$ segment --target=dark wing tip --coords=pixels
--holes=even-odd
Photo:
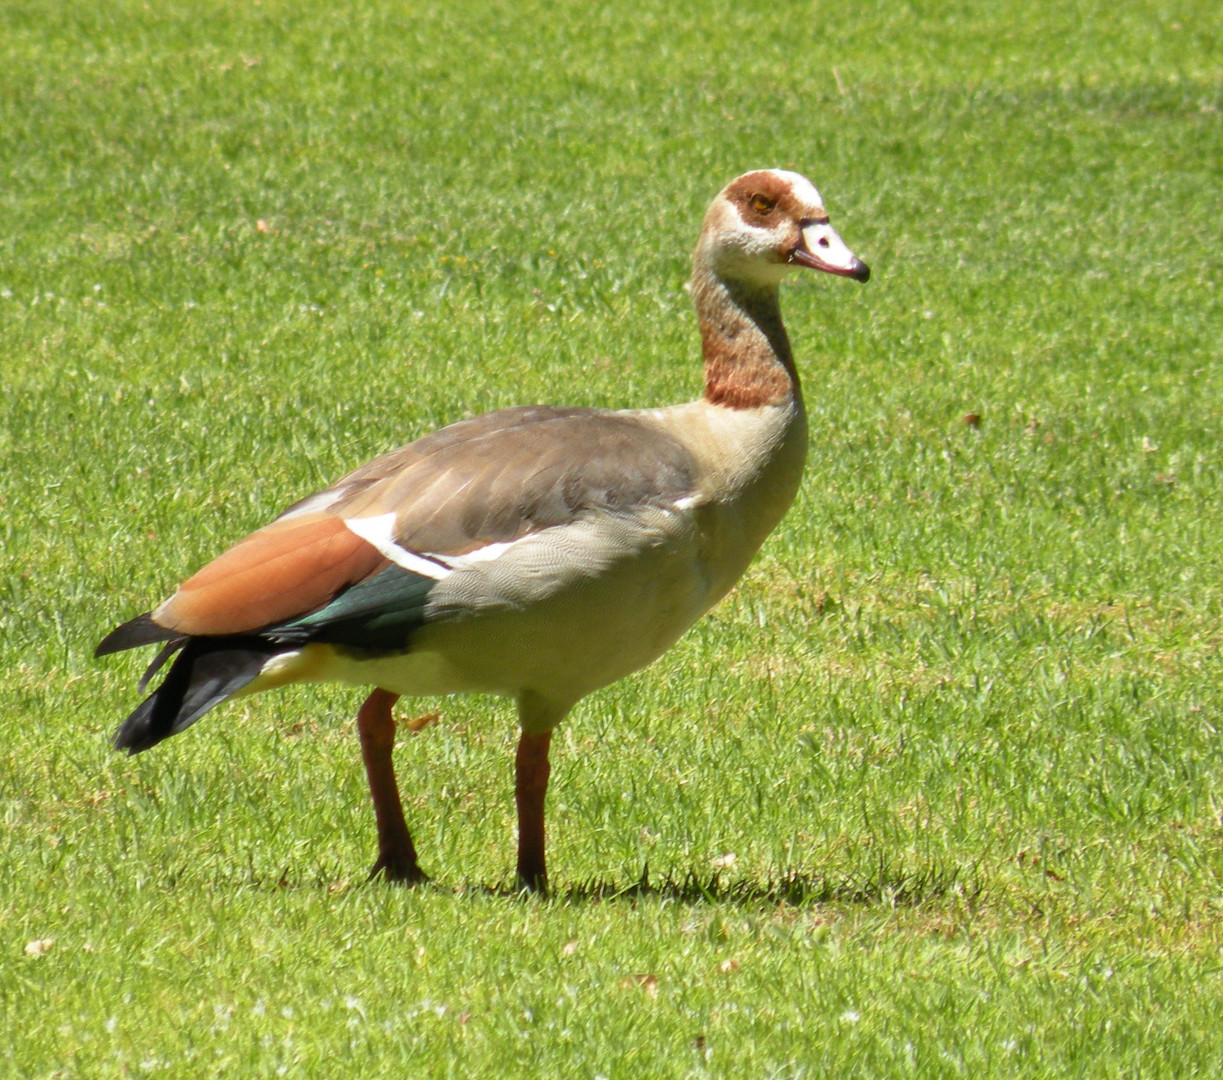
[[[240,690],[258,676],[266,659],[276,651],[275,647],[254,639],[241,637],[224,639],[191,639],[175,661],[163,683],[129,715],[112,739],[113,748],[133,754],[141,752],[186,729],[212,708]]]
[[[96,658],[145,645],[172,640],[181,637],[179,633],[161,626],[154,622],[150,613],[145,613],[114,629],[99,643],[94,652]]]
[[[130,755],[134,755],[156,744],[162,738],[152,735],[150,728],[150,718],[156,702],[154,695],[143,701],[116,732],[112,740],[113,749],[125,751]]]

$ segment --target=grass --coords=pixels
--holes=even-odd
[[[1217,1075],[1223,1067],[1223,801],[1218,200],[1223,144],[1218,16],[1207,3],[818,5],[502,5],[282,4],[6,4],[0,11],[0,328],[3,338],[0,629],[0,1007],[7,1022],[0,1072],[16,1077],[363,1075],[1101,1077]],[[410,819],[435,888],[411,891],[362,884],[374,841],[347,690],[306,688],[233,704],[149,755],[117,757],[106,738],[134,702],[140,659],[90,660],[95,641],[247,530],[359,462],[462,415],[525,401],[648,406],[697,394],[696,328],[682,286],[703,206],[738,171],[775,163],[811,174],[844,237],[876,271],[868,287],[808,279],[783,298],[812,413],[812,460],[797,504],[738,591],[654,667],[585,701],[558,735],[549,812],[553,899],[506,896],[512,863],[511,710],[478,697],[409,704],[444,720],[401,741],[398,759]]]

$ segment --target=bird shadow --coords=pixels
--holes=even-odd
[[[647,862],[636,880],[626,881],[595,877],[553,887],[544,895],[508,883],[449,886],[435,879],[411,886],[372,878],[358,888],[408,888],[430,894],[475,895],[576,906],[616,903],[668,902],[689,906],[791,907],[797,908],[823,905],[913,907],[952,896],[972,904],[984,891],[976,864],[965,866],[934,861],[916,867],[890,862],[881,855],[868,870],[848,871],[786,869],[762,878],[734,877],[719,869],[704,873],[691,869],[681,874],[651,875]],[[349,882],[337,868],[321,868],[313,875],[298,876],[286,868],[278,874],[259,873],[251,861],[240,883],[248,888],[281,890],[303,888],[348,891]],[[194,877],[188,867],[166,874],[165,886],[172,890]],[[220,875],[231,888],[235,884],[230,875]]]
[[[670,874],[652,879],[647,862],[638,880],[630,882],[593,878],[549,890],[545,899],[553,904],[576,905],[661,901],[688,905],[805,907],[823,905],[912,907],[951,895],[973,902],[983,890],[975,866],[965,867],[934,863],[914,869],[891,866],[882,858],[866,873],[835,874],[827,871],[786,870],[762,879],[729,877],[719,870],[704,874],[691,869],[681,875]],[[504,886],[485,886],[476,890],[494,896],[534,898],[539,894]]]

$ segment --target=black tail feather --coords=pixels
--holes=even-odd
[[[138,685],[138,692],[143,694],[152,679],[164,665],[177,651],[185,646],[188,638],[176,638],[167,642],[156,655],[143,674]]]
[[[227,638],[189,638],[160,686],[131,714],[117,731],[113,741],[114,747],[134,754],[147,749],[188,727],[213,707],[240,690],[256,678],[269,656],[284,649],[250,635]]]
[[[183,635],[158,625],[152,618],[150,613],[144,613],[112,630],[97,646],[94,654],[95,658],[149,644],[183,639]]]

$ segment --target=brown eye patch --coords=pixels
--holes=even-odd
[[[773,171],[764,170],[742,175],[726,189],[726,196],[731,203],[736,206],[744,221],[762,227],[774,224],[778,215],[798,220],[808,212],[809,208],[799,204],[795,198],[790,182]]]

